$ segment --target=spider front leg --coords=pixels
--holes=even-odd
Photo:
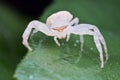
[[[97,27],[93,25],[87,24],[80,24],[72,28],[72,32],[70,33],[81,35],[92,35],[94,39],[94,41],[99,53],[101,64],[101,68],[105,67],[104,66],[104,60],[103,56],[102,45],[103,45],[106,55],[106,61],[108,58],[108,56],[106,43],[103,37]]]
[[[29,45],[28,40],[32,31],[33,28],[34,30],[34,31],[32,35],[38,31],[40,31],[49,36],[51,36],[51,33],[49,29],[46,25],[46,24],[40,22],[36,20],[32,21],[29,23],[22,36],[23,40],[22,42],[25,47],[28,48],[29,51],[32,51],[32,49]]]
[[[60,44],[57,39],[57,37],[54,37],[54,40],[57,45],[60,46]]]

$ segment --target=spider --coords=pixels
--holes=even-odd
[[[83,35],[89,35],[93,36],[94,41],[97,49],[99,53],[100,59],[101,64],[100,65],[101,68],[104,68],[104,60],[102,46],[103,45],[104,50],[106,54],[106,60],[108,60],[108,52],[105,40],[104,39],[98,28],[94,25],[88,24],[78,24],[79,22],[79,20],[76,16],[73,20],[73,16],[70,12],[66,11],[61,11],[57,12],[53,14],[47,18],[46,24],[41,22],[37,20],[34,20],[29,23],[22,36],[23,38],[23,42],[22,42],[25,47],[28,48],[29,51],[32,51],[32,49],[29,45],[28,41],[30,34],[32,31],[32,29],[34,29],[32,34],[34,34],[39,31],[43,33],[48,36],[53,36],[54,38],[55,43],[59,46],[60,46],[60,44],[57,39],[61,39],[66,38],[66,41],[69,41],[70,35],[71,34],[80,35],[80,40],[81,44],[80,48],[82,52],[83,50],[83,46],[84,40]]]

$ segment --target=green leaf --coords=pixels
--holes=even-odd
[[[118,80],[120,77],[119,78],[120,71],[119,73],[120,67],[120,61],[119,63],[120,55],[119,45],[120,46],[119,40],[120,42],[119,31],[118,32],[119,28],[118,26],[119,24],[120,23],[116,24],[120,18],[119,16],[120,10],[119,12],[117,6],[118,8],[117,2],[112,3],[110,0],[110,2],[106,1],[100,1],[98,0],[93,2],[88,0],[74,0],[74,2],[69,0],[64,0],[64,3],[60,0],[55,0],[55,1],[46,11],[41,19],[43,20],[41,21],[45,21],[48,16],[54,12],[58,11],[59,10],[67,10],[74,14],[74,16],[79,18],[80,19],[80,23],[88,23],[97,25],[100,30],[102,33],[107,43],[109,54],[109,58],[108,62],[105,62],[105,66],[103,70],[100,67],[99,54],[96,48],[93,40],[91,36],[85,36],[84,52],[83,53],[81,57],[80,54],[80,47],[79,36],[75,35],[71,35],[70,42],[66,42],[63,38],[63,40],[59,40],[61,44],[61,47],[58,47],[55,43],[53,39],[53,37],[49,37],[41,33],[37,33],[33,36],[30,39],[30,45],[32,46],[33,50],[32,52],[28,52],[24,59],[21,62],[18,66],[15,73],[14,77],[15,77],[19,80]]]

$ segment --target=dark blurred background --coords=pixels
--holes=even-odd
[[[28,23],[29,22],[34,19],[38,19],[41,14],[42,14],[46,7],[52,3],[52,0],[0,0],[0,80],[13,80],[12,76],[13,78],[14,71],[17,65],[24,56],[26,54],[27,50],[22,44],[22,37],[21,37],[24,30]]]
[[[41,13],[42,15],[42,13],[47,6],[54,1],[50,0],[2,0],[1,2],[6,4],[10,6],[15,8],[18,12],[24,15],[29,17],[33,17],[38,18],[38,15],[39,17]]]

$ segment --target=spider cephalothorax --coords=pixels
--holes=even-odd
[[[54,40],[59,47],[60,45],[60,44],[57,39],[57,38],[62,39],[62,38],[66,38],[66,41],[68,41],[70,37],[70,34],[80,35],[81,48],[80,48],[82,52],[83,50],[83,44],[84,42],[83,35],[89,35],[93,36],[94,41],[99,53],[101,64],[101,68],[105,67],[104,66],[104,62],[103,55],[102,44],[104,49],[104,50],[106,54],[106,60],[108,60],[108,53],[106,43],[102,35],[99,30],[95,25],[87,24],[78,24],[79,20],[77,17],[73,19],[73,18],[72,14],[67,11],[60,11],[56,13],[55,13],[48,17],[47,22],[46,20],[46,24],[36,20],[31,21],[28,25],[24,32],[22,38],[23,36],[23,43],[26,48],[28,48],[29,51],[32,51],[32,49],[29,45],[28,41],[30,34],[32,30],[33,29],[34,29],[33,33],[31,34],[33,34],[39,31],[47,35],[48,36],[53,36],[54,38]]]
[[[46,25],[48,25],[50,28],[52,33],[53,31],[53,34],[56,34],[54,33],[59,34],[58,36],[60,36],[60,37],[57,38],[61,38],[59,39],[64,38],[66,37],[66,31],[68,28],[68,26],[69,28],[71,24],[70,23],[73,17],[72,14],[68,13],[70,12],[65,11],[61,11],[57,13],[55,13],[47,18]],[[59,35],[62,34],[64,34],[65,36],[65,37],[61,35],[61,36]]]

